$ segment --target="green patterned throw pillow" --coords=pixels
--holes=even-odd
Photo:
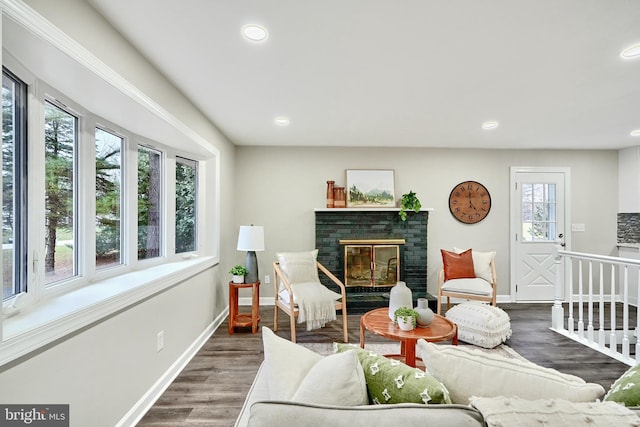
[[[364,372],[370,401],[375,404],[417,403],[432,404],[447,404],[451,403],[448,391],[443,384],[427,373],[417,368],[413,368],[396,360],[384,357],[373,352],[350,344],[334,343],[335,352],[343,352],[356,349],[360,363]]]
[[[605,401],[612,401],[625,404],[623,405],[630,407],[640,406],[640,365],[636,365],[627,370],[622,376],[615,381],[604,398]]]

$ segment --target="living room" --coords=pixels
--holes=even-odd
[[[439,250],[458,246],[497,251],[498,302],[512,301],[510,258],[511,167],[570,168],[570,223],[584,224],[585,231],[571,233],[571,250],[606,255],[617,255],[619,149],[638,144],[628,134],[627,121],[620,119],[620,137],[607,146],[589,146],[590,139],[563,134],[545,142],[535,139],[527,148],[515,148],[516,141],[480,129],[480,123],[462,125],[465,135],[477,145],[469,146],[443,135],[436,146],[417,146],[401,128],[394,133],[368,128],[359,133],[350,129],[349,120],[333,138],[320,143],[312,128],[309,145],[291,135],[302,120],[292,117],[290,127],[264,131],[265,141],[252,144],[234,141],[230,133],[225,133],[186,95],[93,8],[102,2],[27,0],[3,1],[3,46],[15,40],[8,19],[55,46],[96,74],[111,69],[100,77],[121,92],[109,105],[119,105],[120,114],[114,114],[114,108],[101,107],[120,127],[138,126],[134,131],[175,150],[190,153],[202,162],[205,172],[204,191],[213,197],[204,198],[201,226],[203,249],[198,268],[186,275],[168,279],[163,288],[126,303],[46,343],[36,344],[27,352],[4,363],[0,369],[0,403],[71,403],[74,420],[89,421],[99,412],[103,426],[134,419],[179,370],[227,316],[229,267],[242,262],[245,254],[236,250],[239,225],[264,225],[266,249],[258,254],[260,277],[272,274],[271,265],[279,251],[309,250],[315,246],[314,210],[325,206],[326,180],[346,185],[346,169],[394,169],[396,198],[409,191],[416,192],[424,208],[429,208],[427,291],[434,294],[440,265]],[[492,194],[491,214],[475,225],[462,224],[449,213],[448,200],[452,187],[465,180],[481,181]],[[44,80],[73,99],[89,96],[92,91],[52,72]],[[147,110],[159,106],[164,109],[150,122],[128,125],[127,113],[145,102]],[[520,132],[535,135],[546,125],[532,119]],[[261,302],[273,304],[272,286],[262,283]],[[604,95],[585,109],[610,108],[609,97]],[[625,88],[625,97],[639,99],[637,85]],[[401,125],[421,127],[423,113]],[[164,331],[165,343],[161,352],[156,349],[158,331]],[[510,126],[506,115],[495,132],[507,131]],[[621,74],[638,65],[638,61],[617,65],[626,68]],[[141,11],[159,6],[133,2]],[[634,34],[629,23],[620,30],[622,35]],[[394,109],[398,99],[393,99],[382,112]],[[639,41],[640,34],[622,41],[627,44]],[[30,53],[33,61],[47,52]],[[379,96],[372,94],[367,103],[375,103]],[[443,121],[445,126],[458,127],[459,123]],[[461,98],[451,86],[450,97]],[[328,115],[326,127],[330,129],[333,116]],[[549,123],[555,124],[558,117],[548,116]],[[616,16],[634,16],[617,10]],[[619,52],[610,52],[616,62]],[[576,91],[577,105],[583,102]],[[555,99],[547,92],[550,105]],[[388,116],[391,122],[401,118]],[[87,51],[96,57],[83,56]]]

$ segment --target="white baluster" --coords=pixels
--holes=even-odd
[[[593,314],[593,262],[589,260],[588,271],[589,276],[588,279],[588,315],[587,338],[589,343],[593,343],[594,339]]]
[[[616,301],[615,290],[616,288],[615,265],[611,264],[611,291],[610,300],[611,310],[610,341],[610,353],[615,353],[617,352],[616,327]]]
[[[601,348],[605,348],[605,337],[604,320],[605,316],[604,299],[604,278],[603,280],[604,273],[604,269],[603,264],[604,263],[600,262],[599,267],[599,336],[598,341]]]
[[[584,339],[584,322],[583,315],[584,310],[583,305],[583,283],[582,262],[581,258],[578,262],[578,335],[580,339]]]
[[[628,334],[629,330],[629,323],[628,300],[628,267],[626,264],[624,267],[623,296],[623,332],[622,349],[622,353],[625,358],[629,358],[629,338]]]

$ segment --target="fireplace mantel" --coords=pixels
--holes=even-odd
[[[401,208],[315,208],[314,211],[317,212],[376,212],[399,212]],[[433,208],[421,208],[420,211],[425,212],[433,211]]]

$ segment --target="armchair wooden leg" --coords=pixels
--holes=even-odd
[[[273,330],[275,333],[278,329],[278,317],[279,311],[277,303],[277,300],[276,303],[274,305],[274,326]]]
[[[291,339],[291,342],[296,343],[296,325],[295,316],[292,312],[290,315]]]
[[[343,334],[344,342],[347,343],[348,341],[348,331],[347,316],[346,309],[343,308],[342,311],[343,330]]]
[[[442,303],[441,301],[441,297],[439,294],[437,302],[437,314],[441,315],[441,307]]]

